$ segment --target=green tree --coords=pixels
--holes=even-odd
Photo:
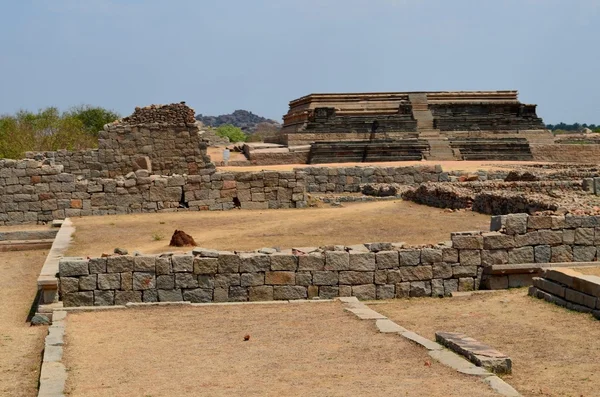
[[[239,127],[236,127],[230,124],[225,124],[218,127],[215,131],[218,136],[225,137],[229,138],[230,142],[245,142],[247,137]]]
[[[86,131],[82,121],[66,113],[61,114],[57,108],[51,107],[36,112],[20,111],[13,115],[0,116],[0,158],[11,158],[15,159],[22,158],[25,151],[54,151],[59,149],[76,150],[97,147],[97,139]]]
[[[104,125],[112,122],[120,118],[119,114],[111,110],[105,109],[101,107],[94,107],[90,105],[79,105],[81,106],[72,107],[65,115],[71,116],[81,121],[86,131],[96,137],[97,137],[99,131],[103,130]]]

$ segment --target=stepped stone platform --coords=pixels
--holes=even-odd
[[[451,148],[459,152],[460,156],[463,160],[512,160],[523,161],[534,160],[529,143],[526,138],[499,138],[493,139],[481,138],[466,138],[464,139],[452,139],[449,143]]]
[[[362,162],[410,161],[422,160],[425,152],[429,150],[429,146],[426,140],[409,139],[395,141],[391,140],[364,141],[326,142],[316,142],[311,145],[308,164],[333,163]]]

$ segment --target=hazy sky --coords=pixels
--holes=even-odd
[[[538,104],[538,113],[548,123],[565,122],[600,123],[600,0],[0,0],[0,113],[51,106],[63,109],[80,104],[100,105],[128,115],[136,106],[185,101],[200,114],[216,115],[243,108],[280,121],[289,101],[312,92],[332,92],[517,89],[523,102]]]

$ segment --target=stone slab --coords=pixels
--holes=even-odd
[[[411,331],[407,331],[400,334],[403,337],[422,346],[428,350],[440,350],[444,349],[442,345],[439,344],[421,336]]]
[[[459,354],[463,355],[476,365],[481,366],[497,374],[510,374],[512,370],[512,360],[506,355],[472,338],[460,333],[440,332],[436,332],[436,341]]]
[[[377,320],[376,321],[376,326],[378,329],[380,333],[397,333],[408,332],[408,330],[400,326],[391,320],[387,319],[379,319]]]

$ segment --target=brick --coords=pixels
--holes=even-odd
[[[505,224],[506,234],[510,235],[523,234],[527,232],[528,214],[508,214],[506,218],[506,226]]]
[[[226,273],[224,274],[219,274],[215,275],[214,283],[216,288],[223,288],[225,289],[231,286],[239,286],[241,283],[241,278],[240,274],[236,273]]]
[[[451,248],[445,248],[443,249],[442,250],[442,262],[449,263],[455,263],[459,261],[459,252],[457,249]]]
[[[161,302],[179,302],[183,301],[183,297],[182,292],[180,289],[175,289],[173,290],[158,290],[158,301]]]
[[[133,276],[132,272],[122,272],[124,273],[120,273],[121,277],[121,290],[128,291],[133,289]]]
[[[435,278],[441,279],[450,278],[453,276],[453,272],[451,264],[443,263],[434,263],[432,266],[432,277]]]
[[[79,292],[67,293],[63,295],[63,305],[66,307],[91,306],[93,306],[94,302],[94,291],[86,291],[84,292]]]
[[[84,291],[91,291],[96,289],[97,287],[97,275],[95,274],[91,274],[91,275],[79,277],[79,290]]]
[[[134,271],[155,272],[156,256],[136,256],[133,258],[134,266]]]
[[[194,274],[204,274],[213,275],[218,272],[218,267],[219,261],[217,258],[203,257],[195,257],[193,260],[193,270]]]
[[[249,295],[249,301],[270,301],[274,300],[273,295],[273,286],[262,285],[264,286],[253,286],[248,289]]]
[[[259,273],[242,273],[240,276],[240,285],[244,287],[253,286],[257,286],[264,285],[265,283],[265,273],[261,272],[257,272]]]
[[[573,252],[571,247],[567,245],[563,245],[559,246],[551,247],[551,263],[569,262],[573,262]]]
[[[307,288],[300,286],[273,286],[273,294],[274,300],[290,300],[307,299]]]
[[[483,266],[488,266],[500,264],[508,264],[509,256],[507,250],[482,250],[481,253],[481,262]]]
[[[471,235],[451,234],[452,243],[452,247],[456,249],[461,249],[478,250],[484,248],[483,243],[483,236],[479,235]]]
[[[483,249],[490,250],[505,249],[517,247],[515,239],[515,236],[494,232],[488,233],[483,233]]]
[[[142,302],[142,293],[139,291],[115,291],[114,304],[117,305],[124,305],[130,302]]]
[[[240,266],[240,272],[244,273],[248,273],[265,272],[270,270],[271,263],[270,262],[270,258],[268,255],[252,253],[247,253],[243,254],[240,254],[241,263]]]
[[[197,277],[196,275],[189,273],[176,273],[174,277],[175,281],[175,287],[183,289],[194,289],[199,287]]]
[[[594,228],[579,228],[575,229],[575,244],[579,245],[583,245],[590,246],[594,245]]]
[[[394,296],[397,298],[408,298],[410,295],[410,282],[403,282],[401,283],[396,283],[395,286],[396,295]]]
[[[509,264],[519,264],[534,263],[534,252],[533,247],[529,246],[525,247],[517,248],[508,250]]]
[[[380,300],[387,299],[391,299],[395,298],[395,285],[393,284],[387,284],[383,285],[377,285],[376,288],[376,299]]]
[[[340,251],[325,251],[325,263],[324,270],[345,271],[350,270],[349,256],[348,252]]]
[[[298,271],[320,271],[324,270],[325,264],[325,256],[321,253],[311,253],[311,254],[299,256],[298,259]]]
[[[159,289],[169,290],[173,290],[175,287],[175,282],[174,275],[170,274],[172,275],[160,275],[156,277],[156,287]]]
[[[155,260],[156,275],[168,275],[173,273],[173,271],[170,257],[157,257]]]
[[[71,293],[79,291],[79,277],[61,277],[60,280],[60,290],[63,295],[67,293]]]
[[[459,253],[460,264],[467,266],[481,266],[481,251],[477,250],[460,250]]]
[[[182,272],[187,272],[192,273],[194,270],[194,257],[190,255],[173,255],[171,258],[173,270],[175,273]]]
[[[455,278],[470,277],[475,277],[477,276],[478,266],[462,266],[458,265],[460,266],[454,266],[452,267],[453,277]]]
[[[115,304],[115,291],[111,290],[107,290],[103,291],[101,290],[97,290],[95,291],[94,292],[94,305],[97,306],[111,306]]]
[[[431,286],[430,282],[419,281],[415,281],[410,283],[410,296],[413,297],[422,297],[431,296]]]
[[[338,277],[339,273],[331,271],[317,271],[313,273],[313,284],[320,286],[330,286],[337,285],[339,279]]]
[[[238,273],[240,268],[241,263],[241,259],[237,254],[229,252],[219,252],[218,263],[218,273]]]
[[[420,264],[421,250],[417,249],[405,249],[398,251],[399,255],[400,266],[416,266]]]
[[[550,262],[551,258],[551,247],[547,245],[540,245],[535,247],[534,248],[534,255],[535,263],[546,263]]]
[[[189,289],[183,290],[183,300],[188,301],[192,303],[204,303],[211,302],[213,298],[213,293],[212,289],[207,289],[198,288],[194,289]],[[182,275],[187,275],[186,273]]]
[[[442,262],[443,255],[441,249],[425,248],[424,247],[421,251],[421,263],[424,264],[430,264]]]
[[[331,299],[335,298],[339,296],[339,288],[336,286],[320,286],[319,289],[319,297],[322,299]]]
[[[61,277],[80,276],[84,276],[89,274],[88,260],[63,259],[59,260],[59,273]]]
[[[401,267],[399,270],[401,277],[402,282],[409,281],[414,281],[431,280],[433,277],[433,269],[431,265],[424,265],[420,266]]]
[[[133,290],[147,290],[156,288],[156,278],[154,273],[144,272],[133,272]]]
[[[376,288],[374,284],[368,284],[364,285],[352,285],[352,296],[356,297],[360,300],[376,300]]]
[[[98,274],[97,281],[98,289],[103,290],[116,290],[120,289],[121,285],[121,275],[118,273],[110,273],[106,274]]]
[[[123,256],[120,255],[116,256],[106,257],[107,263],[107,273],[113,273],[132,272],[134,267],[133,264],[133,258],[129,256]]]
[[[91,258],[88,262],[89,269],[89,273],[91,274],[106,273],[107,269],[107,262],[106,258]]]
[[[573,260],[576,262],[589,262],[593,261],[596,257],[596,252],[597,250],[595,246],[573,246]]]

